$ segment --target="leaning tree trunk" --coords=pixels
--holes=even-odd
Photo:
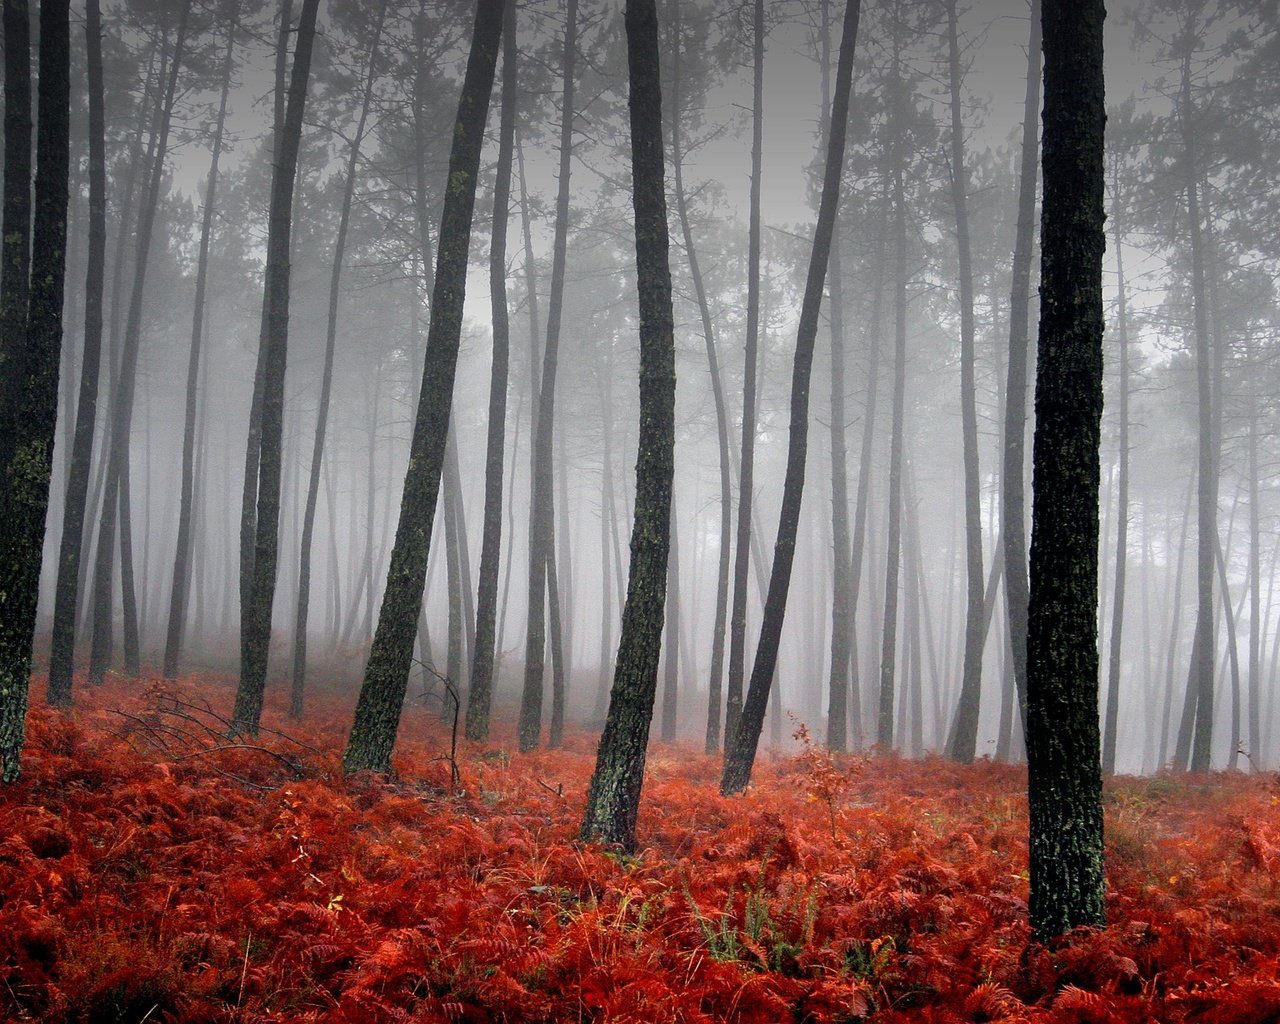
[[[387,773],[406,688],[422,601],[431,536],[443,468],[461,331],[472,220],[486,117],[494,79],[503,20],[504,0],[478,0],[472,42],[453,132],[422,379],[397,529],[381,609],[344,757],[346,771],[365,769]]]
[[[958,25],[958,0],[947,0],[951,128],[951,187],[957,237],[959,272],[961,339],[960,364],[966,558],[966,624],[961,687],[957,710],[948,746],[949,757],[962,763],[971,763],[975,755],[981,698],[982,657],[985,633],[983,626],[983,563],[975,372],[974,288],[967,205],[968,180],[961,111],[961,62]]]
[[[319,0],[303,0],[285,113],[273,183],[269,215],[260,354],[263,365],[260,434],[251,580],[248,605],[241,608],[241,668],[230,732],[234,735],[256,736],[259,728],[265,687],[278,556],[284,393],[288,335],[291,235],[293,195]]]
[[[136,638],[136,624],[130,620],[130,589],[123,578],[131,569],[128,506],[129,441],[141,338],[141,319],[151,240],[161,190],[163,169],[190,9],[189,2],[182,7],[163,97],[159,97],[148,183],[136,233],[134,271],[112,409],[107,465],[94,568],[93,601],[93,635],[89,671],[90,682],[101,683],[107,670],[112,646],[112,567],[116,534],[120,531],[122,570],[122,586],[125,590],[125,630]],[[126,650],[126,662],[133,662],[135,654]]]
[[[577,34],[577,0],[568,0],[563,51],[559,172],[552,269],[540,391],[537,406],[529,548],[528,624],[526,635],[525,670],[519,722],[519,747],[524,752],[538,747],[541,728],[548,562],[553,556],[553,489],[552,450],[555,392],[562,313],[567,246]]]
[[[1009,338],[1001,477],[1001,535],[1005,568],[1005,588],[1013,671],[1024,735],[1026,703],[1026,638],[1028,593],[1025,515],[1025,450],[1029,331],[1030,280],[1035,230],[1035,211],[1041,67],[1041,35],[1040,0],[1031,0],[1030,38],[1028,47],[1019,179],[1019,192],[1011,282]]]
[[[1103,390],[1102,337],[1103,332],[1102,261],[1105,247],[1103,177],[1105,106],[1103,82],[1103,0],[1046,0],[1043,13],[1044,91],[1042,275],[1033,457],[1034,473],[1028,647],[1027,728],[1031,929],[1042,942],[1078,926],[1104,926],[1103,827],[1099,752],[1097,610],[1099,445]]]
[[[490,385],[485,473],[485,493],[477,600],[476,628],[465,727],[466,738],[483,741],[488,739],[494,672],[498,580],[502,535],[502,493],[509,358],[509,316],[506,280],[506,243],[510,206],[517,79],[516,6],[508,3],[504,16],[502,45],[503,51],[498,161],[495,180],[489,270],[493,342],[493,352]]]
[[[165,678],[174,678],[178,672],[189,589],[189,574],[193,512],[196,417],[202,348],[209,252],[226,115],[232,75],[234,42],[239,22],[238,3],[232,8],[222,69],[222,84],[219,109],[216,121],[201,229],[186,389],[179,518],[163,669]]]
[[[635,847],[635,829],[655,694],[663,624],[675,442],[675,349],[664,169],[657,12],[654,0],[627,0],[625,11],[630,89],[629,99],[639,310],[640,356],[640,418],[630,570],[609,709],[588,794],[580,835],[583,841],[597,840],[630,851]]]
[[[88,94],[89,203],[88,242],[84,310],[84,350],[62,530],[56,584],[49,671],[48,702],[66,708],[71,704],[77,602],[99,385],[103,327],[103,299],[105,278],[106,214],[105,124],[100,6],[97,0],[86,0],[86,35]]]
[[[798,329],[793,371],[788,453],[777,539],[755,661],[738,728],[727,744],[720,790],[726,795],[741,791],[749,782],[776,665],[798,530],[807,451],[809,388],[821,303],[839,200],[852,80],[853,59],[860,13],[860,0],[846,0],[821,198]]]
[[[726,686],[725,737],[732,737],[736,732],[742,709],[746,642],[747,584],[751,551],[756,417],[760,298],[762,141],[763,111],[764,0],[755,0],[753,7],[753,106],[748,248],[747,297],[743,389],[743,401],[738,511],[734,548],[733,587],[730,614],[730,647]]]
[[[0,781],[8,784],[17,780],[24,738],[29,678],[57,414],[59,364],[61,352],[67,220],[70,122],[70,37],[68,0],[43,0],[40,9],[38,130],[30,272],[23,344],[18,346],[16,337],[5,337],[7,375],[3,390],[17,392],[3,404],[12,415],[0,422],[8,462],[0,465],[0,519],[6,526],[0,538]],[[25,47],[15,57],[30,60]]]
[[[305,684],[313,536],[331,393],[337,330],[341,278],[358,162],[372,100],[378,50],[388,3],[381,4],[369,51],[361,109],[348,156],[343,198],[331,267],[325,347],[316,422],[302,524],[290,707],[293,718],[301,717]]]

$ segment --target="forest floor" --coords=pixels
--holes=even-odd
[[[685,746],[653,745],[640,815],[638,855],[626,857],[574,842],[594,757],[594,737],[576,732],[563,750],[516,754],[509,724],[485,747],[460,742],[452,780],[448,727],[424,707],[407,707],[393,780],[342,776],[339,759],[351,702],[320,695],[299,724],[270,703],[258,746],[226,749],[221,722],[234,695],[230,682],[190,678],[177,685],[112,682],[97,691],[78,685],[76,710],[66,717],[45,707],[42,680],[33,687],[24,775],[0,797],[0,1019],[54,1021],[409,1021],[880,1022],[1025,1021],[1256,1024],[1280,1020],[1280,785],[1272,774],[1119,778],[1106,786],[1108,929],[1075,933],[1050,949],[1028,941],[1025,770],[984,762],[964,769],[940,760],[831,758],[805,742],[798,755],[762,759],[747,795],[720,798],[717,760]]]

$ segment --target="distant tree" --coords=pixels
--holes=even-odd
[[[1036,384],[1028,652],[1027,727],[1031,928],[1041,941],[1082,925],[1105,925],[1097,648],[1099,442],[1102,401],[1102,261],[1104,250],[1104,171],[1103,0],[1043,0],[1044,104],[1041,310]]]
[[[17,780],[24,738],[29,676],[57,414],[59,365],[61,351],[70,161],[70,37],[68,0],[43,0],[40,6],[38,124],[30,276],[26,293],[25,337],[4,336],[5,372],[0,378],[1,408],[6,414],[0,422],[0,450],[7,458],[0,466],[0,574],[0,782],[9,783]],[[29,50],[22,46],[12,59],[29,61]],[[2,326],[17,329],[17,313]],[[6,178],[6,189],[19,186]]]
[[[465,727],[467,738],[481,741],[488,738],[495,659],[498,579],[502,534],[502,490],[509,361],[509,316],[507,291],[506,245],[513,163],[516,92],[517,88],[516,5],[506,4],[502,39],[503,61],[499,131],[499,149],[495,180],[489,269],[493,342],[485,473],[485,494],[476,614],[476,640],[471,669]]]
[[[494,80],[503,19],[504,0],[478,0],[471,46],[453,133],[422,378],[399,517],[382,605],[344,757],[346,771],[365,769],[388,772],[417,633],[433,523],[444,462],[461,330],[472,220],[485,124]]]
[[[583,841],[598,841],[632,850],[656,688],[664,614],[674,456],[675,349],[665,186],[657,11],[655,0],[627,0],[625,11],[630,92],[629,104],[640,331],[640,418],[630,570],[609,709],[589,790],[580,835]]]
[[[101,16],[99,0],[87,0],[85,25],[88,104],[88,183],[89,189],[88,246],[84,300],[84,337],[79,390],[56,579],[47,698],[53,706],[70,707],[77,610],[94,433],[97,415],[102,346],[106,243],[106,158]]]
[[[290,262],[293,195],[319,0],[303,0],[296,40],[286,111],[272,180],[260,345],[263,381],[253,564],[248,604],[241,607],[241,666],[231,730],[234,735],[256,736],[259,729],[265,685],[278,557],[285,371],[287,355],[290,287]]]
[[[774,675],[794,558],[804,480],[807,451],[809,386],[822,297],[835,224],[843,169],[854,56],[860,12],[860,0],[847,0],[837,67],[822,192],[798,329],[793,368],[788,452],[780,516],[771,575],[748,692],[738,726],[726,746],[721,785],[721,793],[730,794],[743,790],[749,781]]]

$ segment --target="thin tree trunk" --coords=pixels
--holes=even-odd
[[[506,244],[510,205],[517,77],[516,4],[507,4],[504,16],[502,47],[502,73],[498,161],[495,179],[489,268],[493,345],[489,400],[485,476],[485,491],[474,647],[465,724],[467,739],[488,740],[495,658],[498,574],[502,536],[502,495],[510,339],[507,287]]]
[[[861,0],[848,0],[845,8],[820,205],[799,322],[793,370],[788,455],[775,551],[755,661],[740,721],[727,746],[720,788],[725,795],[741,791],[749,782],[769,694],[775,671],[797,537],[807,451],[809,386],[822,297],[839,201],[854,57]]]
[[[529,539],[529,576],[525,665],[519,724],[519,746],[522,752],[538,747],[541,725],[545,647],[545,610],[548,564],[554,556],[553,468],[552,463],[555,392],[558,362],[567,251],[577,38],[577,0],[567,0],[562,67],[562,94],[558,182],[548,314],[533,449],[534,460]]]
[[[664,675],[660,728],[660,739],[664,742],[674,742],[676,737],[679,688],[680,654],[679,649],[680,599],[678,518],[673,495],[670,522],[670,537],[667,568],[665,620],[663,645]]]
[[[287,351],[290,286],[290,258],[293,198],[316,19],[319,0],[303,0],[284,120],[273,179],[268,232],[260,353],[263,366],[260,435],[252,576],[248,605],[241,608],[241,670],[230,732],[234,735],[256,736],[260,725],[270,644],[272,612],[277,573],[284,393]]]
[[[178,531],[163,667],[164,677],[173,679],[178,673],[189,588],[189,567],[191,556],[194,488],[195,434],[204,322],[209,252],[216,198],[220,159],[231,80],[235,36],[239,23],[238,1],[231,11],[223,60],[220,104],[215,126],[202,220],[186,390]]]
[[[98,0],[87,0],[85,25],[88,81],[89,217],[84,312],[84,348],[79,392],[57,572],[47,700],[56,707],[71,706],[77,601],[85,534],[86,506],[96,422],[102,347],[106,236],[105,121],[100,6]]]

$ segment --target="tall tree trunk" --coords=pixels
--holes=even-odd
[[[453,134],[422,378],[398,524],[379,618],[344,758],[345,770],[388,771],[418,628],[432,530],[444,462],[461,329],[472,221],[485,122],[494,78],[503,20],[504,0],[478,0],[472,41]]]
[[[195,433],[203,334],[209,251],[216,198],[220,159],[233,65],[234,41],[239,22],[239,8],[237,2],[231,11],[223,62],[220,104],[215,126],[202,220],[185,400],[185,409],[178,531],[163,669],[166,678],[174,678],[178,672],[188,598],[194,489]]]
[[[675,350],[664,169],[657,12],[654,0],[627,0],[625,10],[630,88],[629,100],[640,334],[640,418],[630,572],[609,711],[599,746],[580,833],[582,841],[596,840],[632,851],[653,706],[663,624],[675,442]]]
[[[952,196],[958,247],[961,336],[960,371],[966,553],[966,618],[962,678],[958,707],[947,748],[951,759],[970,764],[975,756],[981,699],[982,660],[985,632],[983,625],[983,563],[975,372],[974,288],[967,205],[968,179],[961,109],[961,63],[958,22],[958,0],[947,0],[951,134],[950,144]]]
[[[664,742],[674,742],[677,732],[678,694],[680,665],[679,637],[680,625],[680,598],[678,516],[673,495],[670,522],[670,537],[667,568],[664,637],[663,643],[664,673],[660,727],[660,739]]]
[[[125,601],[126,659],[126,669],[136,668],[136,616],[131,610],[132,596],[132,557],[129,524],[129,444],[141,333],[141,318],[150,247],[161,186],[179,69],[182,64],[190,4],[186,3],[181,10],[164,93],[158,97],[148,182],[136,232],[133,284],[130,295],[112,409],[107,467],[94,568],[93,633],[89,673],[90,682],[101,683],[107,670],[112,647],[112,573],[115,539],[119,530],[122,583]]]
[[[70,122],[70,37],[68,0],[43,0],[40,7],[38,129],[30,267],[24,342],[5,336],[6,370],[17,371],[4,377],[6,418],[0,424],[8,461],[0,465],[0,519],[6,526],[0,542],[0,781],[8,784],[17,780],[24,741],[29,678],[57,417],[58,379],[61,351],[67,225]],[[14,57],[29,61],[29,52],[24,46]]]
[[[1026,638],[1028,592],[1025,517],[1025,455],[1028,366],[1030,281],[1035,232],[1035,208],[1041,67],[1041,0],[1031,0],[1030,35],[1028,49],[1019,177],[1019,193],[1011,285],[1009,339],[1001,476],[1001,531],[1006,577],[1006,596],[1013,670],[1024,733],[1026,713]]]
[[[1213,363],[1208,323],[1204,249],[1199,198],[1199,160],[1191,93],[1190,30],[1188,26],[1187,52],[1183,60],[1180,111],[1187,208],[1190,233],[1199,420],[1197,530],[1197,617],[1191,669],[1188,681],[1188,705],[1194,701],[1194,714],[1179,733],[1177,760],[1180,766],[1204,772],[1210,768],[1214,702],[1214,554],[1218,545],[1217,526],[1218,467],[1215,446],[1212,387]]]
[[[1256,404],[1250,414],[1247,445],[1248,459],[1249,517],[1250,630],[1248,660],[1248,741],[1247,751],[1252,772],[1263,771],[1264,764],[1261,735],[1261,646],[1266,626],[1261,613],[1260,528],[1258,441],[1258,414]]]
[[[337,331],[341,280],[351,208],[354,200],[356,175],[376,78],[376,62],[387,6],[385,1],[379,5],[377,20],[369,51],[360,113],[348,155],[343,200],[335,242],[330,276],[325,348],[310,467],[302,523],[290,706],[293,718],[301,717],[305,683],[313,537],[331,394]]]
[[[1117,321],[1120,356],[1119,375],[1119,461],[1116,504],[1117,524],[1115,555],[1115,572],[1108,670],[1108,687],[1103,737],[1102,770],[1107,775],[1115,773],[1120,689],[1120,679],[1127,559],[1129,499],[1129,429],[1130,361],[1128,333],[1126,284],[1123,263],[1123,236],[1119,217],[1114,215],[1118,298]]]
[[[285,373],[287,360],[292,212],[294,187],[319,0],[302,1],[287,103],[273,179],[269,215],[260,354],[263,366],[259,457],[252,574],[248,605],[241,608],[241,669],[231,727],[232,735],[258,735],[265,687],[277,569]]]
[[[533,451],[534,462],[530,522],[529,567],[525,669],[519,724],[519,747],[524,752],[538,747],[541,725],[545,647],[545,617],[548,563],[553,556],[553,480],[552,451],[555,393],[562,314],[567,244],[577,43],[577,0],[567,0],[562,67],[562,98],[558,186],[548,313]]]
[[[1103,177],[1105,106],[1103,82],[1103,0],[1045,0],[1042,25],[1045,63],[1041,303],[1033,453],[1034,478],[1029,606],[1027,714],[1030,880],[1030,921],[1033,934],[1043,942],[1076,926],[1104,926],[1103,823],[1099,753],[1097,614],[1099,444],[1102,403],[1102,261],[1105,247]]]
[[[102,348],[106,236],[105,126],[101,21],[99,0],[87,0],[85,33],[87,49],[89,182],[88,250],[84,308],[84,350],[62,530],[56,583],[47,699],[55,706],[68,707],[71,703],[77,601],[85,534],[86,506],[97,410]]]
[[[476,638],[471,669],[465,727],[467,739],[488,740],[495,658],[498,578],[502,535],[502,494],[510,338],[507,286],[506,243],[509,218],[517,79],[516,6],[508,3],[504,15],[502,46],[502,72],[498,162],[495,179],[489,269],[493,346],[489,399],[485,475],[485,493],[477,601]]]
[[[844,16],[821,197],[797,334],[792,383],[788,454],[778,531],[758,646],[742,715],[726,749],[720,790],[726,795],[743,790],[749,781],[775,670],[794,557],[803,489],[807,447],[809,386],[822,297],[840,193],[854,56],[861,0],[847,0]]]
[[[894,369],[888,490],[887,549],[877,712],[877,744],[886,751],[893,746],[893,713],[897,643],[897,622],[901,552],[902,478],[907,322],[907,244],[902,133],[905,129],[905,87],[901,66],[900,44],[895,33],[893,45],[891,119],[893,123],[892,184],[894,215],[895,275],[895,326]]]
[[[719,450],[720,490],[720,535],[715,614],[708,681],[709,689],[705,750],[709,754],[719,750],[730,558],[732,539],[732,496],[728,416],[710,308],[693,238],[683,177],[682,99],[681,95],[682,47],[680,14],[682,9],[680,0],[671,4],[674,12],[672,74],[672,162],[674,193],[679,221],[700,316],[716,418]]]
[[[726,744],[736,733],[742,710],[746,646],[747,580],[750,563],[753,501],[760,304],[762,135],[763,113],[764,0],[755,0],[753,7],[753,87],[751,169],[749,204],[748,269],[741,451],[730,623],[730,648],[726,687],[725,731]]]

